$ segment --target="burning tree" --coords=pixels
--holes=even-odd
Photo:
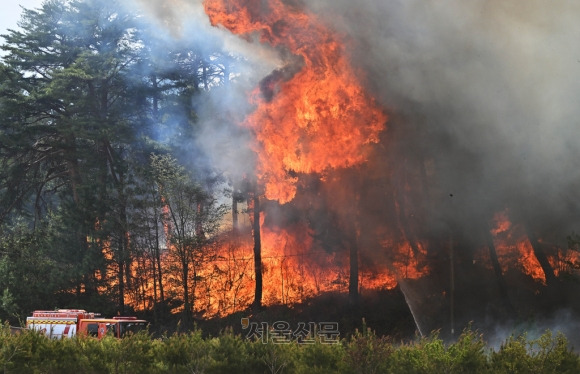
[[[359,84],[356,73],[349,64],[347,53],[340,36],[324,26],[316,17],[299,5],[277,1],[270,2],[266,8],[242,1],[205,0],[204,5],[213,25],[221,24],[237,34],[248,35],[256,32],[263,42],[288,50],[292,57],[287,60],[287,65],[265,78],[254,92],[252,99],[257,108],[244,121],[243,125],[251,129],[256,138],[255,150],[258,156],[258,181],[264,186],[266,198],[285,204],[295,199],[302,175],[315,174],[322,180],[332,169],[349,167],[362,163],[365,158],[365,146],[378,140],[377,134],[384,128],[386,116]],[[342,244],[350,250],[350,291],[352,299],[356,304],[358,292],[358,269],[357,228],[349,226],[347,230],[349,239]],[[257,304],[261,287],[256,286]]]
[[[164,222],[167,239],[168,260],[171,268],[174,272],[172,278],[175,284],[182,288],[184,324],[190,323],[194,307],[197,287],[203,279],[201,270],[202,265],[216,258],[215,244],[226,209],[225,205],[219,205],[213,197],[191,178],[191,174],[187,173],[183,167],[177,164],[175,159],[168,156],[157,156],[153,155],[151,161],[156,174],[156,178],[165,204]]]

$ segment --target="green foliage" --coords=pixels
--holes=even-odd
[[[500,373],[532,373],[533,365],[528,355],[528,342],[525,335],[522,335],[518,337],[510,336],[504,344],[502,344],[498,352],[493,352],[491,356],[491,365],[495,372]]]
[[[345,360],[350,373],[365,373],[372,374],[386,371],[390,357],[394,350],[387,338],[383,337],[377,337],[375,333],[364,325],[362,332],[357,331],[346,345],[346,349]]]
[[[172,45],[137,13],[118,0],[52,0],[33,10],[23,10],[19,31],[10,31],[3,37],[0,88],[0,231],[3,241],[0,245],[0,318],[8,318],[40,308],[72,305],[85,307],[99,303],[99,312],[125,310],[125,294],[141,292],[139,285],[146,284],[154,275],[160,283],[164,276],[151,274],[153,266],[141,266],[137,275],[128,271],[134,263],[151,261],[147,254],[153,252],[158,263],[162,231],[159,212],[161,194],[150,195],[153,176],[160,173],[147,155],[162,150],[176,160],[187,144],[187,154],[198,154],[193,149],[197,115],[194,108],[194,98],[227,79],[223,69],[230,71],[218,48],[202,56],[196,45],[183,42]],[[187,181],[177,178],[178,189],[166,184],[167,200],[173,209],[196,214],[193,218],[182,216],[181,228],[194,226],[209,237],[219,222],[216,216],[224,212],[207,181],[218,175],[212,170],[190,168]],[[5,231],[21,219],[29,233],[10,242],[4,241]],[[202,248],[201,237],[182,232],[183,244]],[[184,168],[175,163],[172,167],[183,175]],[[165,300],[153,300],[153,304],[164,305]],[[186,210],[196,205],[207,209]]]
[[[179,374],[182,373],[201,373],[206,372],[208,368],[214,365],[212,343],[202,338],[201,331],[196,330],[188,334],[176,334],[169,338],[155,341],[155,354],[158,364],[158,368],[160,371]]]
[[[562,332],[558,332],[554,338],[552,331],[548,331],[535,341],[532,356],[536,366],[542,368],[543,372],[548,373],[576,373],[580,372],[580,363],[578,359],[578,355],[572,351],[565,336]]]
[[[548,331],[536,339],[527,339],[525,335],[508,338],[497,351],[487,348],[480,334],[466,329],[455,343],[446,344],[436,335],[407,343],[394,344],[385,337],[378,337],[369,330],[358,333],[338,344],[300,344],[296,342],[285,344],[265,344],[259,340],[253,341],[234,334],[229,329],[215,337],[204,338],[199,330],[154,339],[144,331],[120,340],[110,337],[99,340],[87,337],[77,337],[69,339],[52,340],[34,331],[25,330],[18,334],[12,334],[7,324],[0,328],[0,372],[10,373],[215,373],[368,373],[580,373],[580,358],[569,346],[565,337],[560,333],[554,335]]]
[[[486,346],[482,335],[468,329],[466,329],[460,336],[457,342],[453,344],[448,348],[447,352],[449,356],[451,365],[450,372],[457,373],[461,373],[465,372],[470,373],[485,373],[489,371],[489,366],[486,354]]]
[[[208,373],[229,373],[237,371],[242,372],[257,372],[257,369],[263,367],[262,362],[268,362],[269,358],[263,350],[263,344],[259,342],[253,342],[245,339],[238,335],[234,335],[231,330],[227,330],[218,337],[212,338],[208,341],[211,346],[212,357],[216,363],[208,370]],[[263,372],[262,368],[259,372]]]
[[[44,229],[30,229],[24,222],[20,221],[10,226],[6,225],[0,232],[2,239],[0,243],[0,319],[7,319],[16,324],[29,310],[34,309],[35,303],[54,303],[54,295],[63,285],[59,279],[58,263],[48,249],[48,232]]]
[[[9,325],[6,323],[0,327],[0,369],[5,373],[15,365],[15,360],[20,353],[23,349],[22,344],[17,339],[13,339]]]
[[[565,337],[561,332],[554,337],[551,331],[547,331],[537,339],[533,340],[528,340],[524,334],[517,337],[510,336],[497,352],[492,352],[491,357],[491,367],[496,373],[577,373],[580,369],[580,363],[578,355],[571,350]]]
[[[350,360],[346,358],[346,354],[353,354],[348,344],[322,344],[318,343],[312,344],[305,344],[298,346],[296,373],[311,373],[316,374],[337,373],[348,372],[346,368],[352,368]]]
[[[142,373],[152,372],[154,365],[154,355],[155,349],[148,334],[143,333],[134,334],[120,340],[110,336],[108,336],[101,340],[101,344],[102,360],[105,364],[107,369],[105,372],[119,374]]]
[[[298,346],[294,344],[265,344],[261,341],[256,340],[251,343],[252,348],[250,357],[253,358],[253,362],[250,361],[251,365],[247,366],[248,372],[283,373],[293,373],[297,371],[297,360],[299,352]]]

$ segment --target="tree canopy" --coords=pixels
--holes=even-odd
[[[181,247],[203,252],[217,233],[217,217],[224,214],[223,206],[217,204],[219,173],[202,166],[204,162],[184,168],[183,144],[194,140],[199,129],[194,102],[208,91],[225,83],[225,69],[229,56],[219,49],[200,48],[193,43],[168,43],[142,15],[125,8],[119,0],[46,0],[39,9],[24,9],[19,30],[9,30],[1,47],[4,52],[0,66],[0,229],[4,238],[0,252],[0,319],[28,313],[32,308],[72,305],[106,305],[107,311],[122,313],[138,304],[151,309],[164,302],[161,251],[188,238],[196,239],[194,245]],[[169,234],[163,228],[168,218],[164,212],[167,206],[175,217],[191,212],[196,216],[181,228],[187,231]],[[139,289],[151,279],[155,280],[153,301]],[[171,160],[171,169],[161,164],[161,160]]]

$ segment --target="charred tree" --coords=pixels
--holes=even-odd
[[[508,294],[507,287],[501,268],[493,240],[489,231],[486,232],[487,246],[489,250],[489,254],[492,265],[497,283],[497,285],[502,304],[508,314],[513,317],[516,317],[516,311],[513,306],[510,299]]]
[[[555,284],[556,278],[554,271],[542,246],[533,232],[529,228],[528,224],[524,223],[525,230],[528,238],[533,249],[534,254],[538,261],[545,275],[546,279],[546,285],[550,286]]]

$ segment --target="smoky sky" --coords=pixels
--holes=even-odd
[[[405,126],[417,127],[425,136],[406,139],[418,163],[433,160],[442,202],[452,196],[463,215],[479,214],[490,219],[493,212],[508,207],[533,225],[550,227],[559,225],[562,231],[572,231],[578,224],[580,173],[578,167],[580,152],[579,100],[580,87],[580,3],[566,0],[545,1],[493,0],[460,1],[408,0],[306,0],[301,3],[330,27],[340,32],[349,43],[352,61],[369,90],[392,116],[386,132],[405,134]],[[175,36],[184,37],[192,24],[210,26],[200,11],[185,19],[183,10],[199,7],[200,1],[177,0],[166,2],[139,0],[139,4],[147,6]],[[252,56],[247,72],[248,86],[259,81],[280,64],[271,48],[246,42],[220,29],[225,45]],[[227,105],[242,105],[245,95],[228,97]],[[222,128],[218,137],[228,138],[228,128]],[[208,129],[209,138],[216,135]],[[251,69],[252,63],[260,68]]]
[[[565,225],[578,218],[578,172],[576,164],[579,156],[578,123],[580,108],[577,99],[580,88],[580,27],[576,21],[580,13],[580,4],[567,1],[543,2],[493,1],[420,1],[335,1],[313,2],[312,7],[326,19],[333,18],[336,26],[354,41],[353,61],[364,70],[370,87],[386,107],[405,116],[408,121],[391,126],[405,126],[410,121],[430,135],[412,144],[416,152],[435,159],[442,190],[454,195],[456,205],[449,214],[461,209],[464,221],[474,214],[491,215],[488,209],[497,210],[507,207],[534,226]]]
[[[579,176],[577,162],[580,153],[578,96],[580,89],[580,24],[576,21],[580,13],[580,4],[568,1],[423,1],[358,1],[312,1],[311,7],[324,18],[333,20],[338,29],[354,40],[353,61],[364,70],[370,88],[387,108],[399,113],[431,135],[420,144],[414,144],[418,152],[426,152],[437,160],[438,172],[447,178],[442,182],[450,193],[475,210],[481,209],[477,204],[524,205],[521,214],[536,216],[548,215],[555,219],[578,209]]]

